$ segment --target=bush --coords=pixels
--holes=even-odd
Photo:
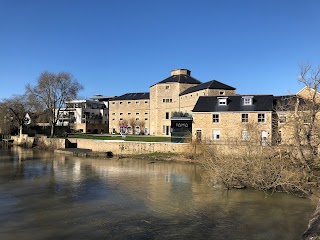
[[[197,157],[205,171],[207,179],[213,184],[220,183],[225,187],[229,189],[234,188],[250,188],[262,190],[266,192],[271,193],[275,191],[291,193],[300,196],[307,196],[313,193],[319,184],[319,179],[314,172],[307,167],[295,162],[286,151],[278,147],[246,146],[234,146],[230,147],[225,151],[218,150],[216,145],[202,145],[197,148],[201,148],[200,153]]]

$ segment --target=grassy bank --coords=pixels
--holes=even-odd
[[[73,135],[68,135],[68,138],[79,138],[86,139],[105,140],[117,140],[132,141],[151,142],[170,142],[172,138],[168,137],[157,137],[153,136],[137,135],[126,135],[124,139],[121,135],[105,135],[85,134],[71,134]]]

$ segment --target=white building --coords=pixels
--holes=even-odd
[[[108,111],[108,101],[106,100],[101,102],[96,100],[74,100],[66,102],[66,108],[62,109],[59,115],[59,119],[57,125],[58,126],[70,126],[71,131],[75,132],[90,133],[107,133],[108,131],[109,114]]]

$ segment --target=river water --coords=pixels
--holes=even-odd
[[[300,239],[315,208],[316,202],[283,194],[266,195],[260,191],[240,190],[227,191],[209,186],[201,176],[201,170],[198,165],[168,162],[153,162],[145,160],[121,159],[95,159],[71,157],[44,152],[13,148],[0,150],[0,239],[126,239],[219,239],[267,240],[274,239],[289,240]]]

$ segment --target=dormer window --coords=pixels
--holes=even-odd
[[[252,105],[253,101],[251,100],[253,100],[253,96],[247,96],[243,97],[243,105],[248,106],[248,105]]]
[[[219,97],[218,100],[219,105],[227,105],[227,97]]]

